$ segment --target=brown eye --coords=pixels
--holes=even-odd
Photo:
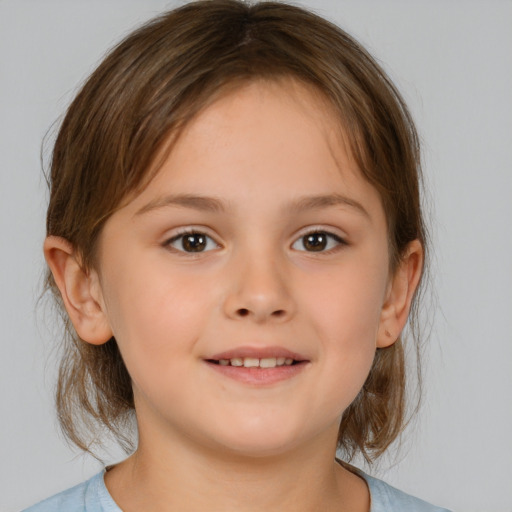
[[[322,231],[313,231],[299,238],[292,246],[296,250],[311,252],[325,252],[335,248],[340,245],[345,245],[345,241],[335,234]]]
[[[201,234],[191,234],[189,235],[185,235],[182,239],[182,246],[185,251],[190,252],[199,252],[203,251],[206,246],[206,237]]]
[[[311,251],[321,251],[325,249],[327,245],[327,237],[325,233],[320,232],[316,233],[312,233],[307,235],[303,237],[303,245],[306,250]]]
[[[171,239],[167,244],[168,245],[179,251],[189,253],[199,253],[208,251],[218,247],[211,237],[203,233],[197,232],[190,232],[181,234]]]

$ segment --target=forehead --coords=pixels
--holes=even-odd
[[[270,79],[256,79],[229,84],[211,96],[204,107],[177,132],[170,135],[162,152],[156,159],[158,168],[155,174],[163,167],[167,168],[172,161],[185,160],[190,163],[193,158],[227,158],[231,161],[240,160],[247,164],[247,160],[261,149],[271,153],[277,168],[281,160],[299,159],[307,151],[329,154],[334,159],[343,158],[343,166],[347,172],[358,167],[352,155],[341,117],[322,93],[314,86],[300,82],[290,77],[282,77]],[[191,144],[195,149],[189,152]],[[254,165],[261,159],[256,158]]]
[[[260,80],[243,83],[223,91],[183,127],[179,134],[170,137],[166,151],[156,160],[161,164],[146,188],[134,201],[136,207],[153,197],[163,194],[182,193],[213,196],[225,196],[226,201],[242,202],[248,205],[265,197],[265,204],[270,205],[271,201],[277,202],[285,196],[290,200],[305,195],[324,195],[328,193],[350,194],[357,202],[359,196],[376,196],[376,191],[362,176],[350,151],[340,117],[327,100],[316,88],[289,78],[277,80]]]

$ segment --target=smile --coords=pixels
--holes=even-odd
[[[297,362],[293,358],[277,357],[256,358],[252,357],[236,357],[234,358],[228,359],[210,360],[209,362],[223,366],[229,366],[251,368],[273,368],[281,366],[289,366]]]
[[[258,387],[272,385],[292,378],[300,374],[309,366],[310,361],[301,355],[279,347],[238,347],[237,349],[226,351],[204,360],[216,373],[242,383]]]

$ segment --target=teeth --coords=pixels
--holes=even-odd
[[[276,367],[277,362],[276,358],[264,358],[260,360],[259,365],[262,368],[271,368]]]
[[[259,359],[255,358],[251,358],[247,357],[246,359],[245,357],[243,363],[244,367],[257,367],[261,364],[260,363]]]
[[[272,368],[285,365],[288,366],[292,365],[294,360],[291,358],[279,357],[261,358],[261,359],[249,357],[243,358],[220,359],[218,362],[219,365],[224,366],[230,366],[252,368]]]

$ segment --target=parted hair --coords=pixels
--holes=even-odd
[[[387,218],[391,272],[396,268],[410,241],[418,239],[426,251],[427,235],[420,205],[421,170],[418,136],[405,102],[384,71],[359,43],[337,26],[307,10],[278,2],[249,3],[236,0],[208,0],[189,3],[156,18],[136,30],[111,50],[81,88],[65,114],[54,145],[48,177],[50,197],[47,215],[47,234],[65,238],[73,245],[85,272],[95,268],[97,239],[108,217],[147,184],[158,170],[160,158],[172,149],[172,138],[193,118],[220,95],[253,80],[293,79],[317,90],[334,110],[362,175],[377,189]],[[45,287],[53,293],[66,327],[56,393],[56,403],[60,424],[67,438],[88,452],[106,428],[128,451],[133,434],[128,427],[134,408],[131,380],[114,338],[97,347],[79,338],[68,318],[53,277],[48,270]],[[371,371],[358,396],[342,415],[337,444],[347,459],[360,452],[368,461],[374,460],[399,436],[406,422],[406,369],[402,339],[387,348],[377,349]],[[417,327],[418,303],[416,295],[409,322],[412,343],[419,348],[420,338]]]

